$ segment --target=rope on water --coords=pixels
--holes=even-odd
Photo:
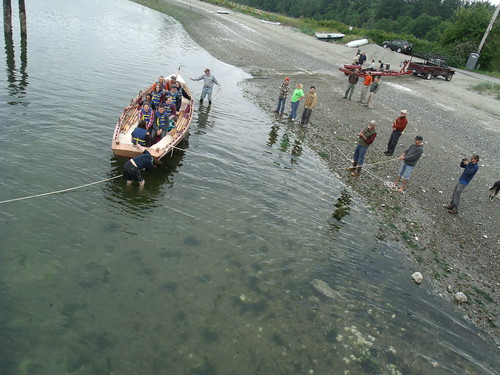
[[[51,195],[62,193],[74,190],[93,185],[112,180],[117,178],[122,177],[122,175],[118,175],[113,177],[86,184],[74,187],[56,191],[45,193],[34,195],[23,197],[0,201],[0,204],[16,201],[24,200],[34,198]]]

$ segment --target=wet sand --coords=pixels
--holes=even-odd
[[[363,198],[368,208],[379,219],[378,239],[400,242],[415,259],[419,267],[408,272],[419,271],[424,275],[423,287],[454,302],[454,294],[460,290],[468,296],[467,304],[456,304],[456,308],[463,311],[465,319],[473,322],[499,343],[498,300],[500,283],[498,279],[500,238],[500,198],[490,202],[488,188],[500,178],[500,118],[498,100],[467,90],[470,86],[483,82],[500,80],[459,70],[450,83],[439,77],[428,81],[410,75],[382,78],[374,109],[369,109],[357,103],[361,90],[360,82],[350,102],[342,98],[347,83],[346,76],[337,69],[343,64],[352,63],[356,50],[342,45],[319,41],[292,28],[262,23],[258,19],[237,13],[217,14],[219,7],[193,0],[183,2],[163,0],[152,5],[145,1],[138,1],[174,16],[200,45],[220,60],[242,68],[255,77],[241,84],[248,96],[269,113],[270,121],[276,121],[302,137],[305,145],[319,154],[333,172]],[[291,84],[303,83],[305,88],[316,85],[319,101],[308,128],[274,116],[278,87],[285,76],[291,77]],[[411,144],[416,135],[424,136],[424,154],[413,172],[405,194],[388,191],[383,181],[393,181],[401,162],[394,159]],[[450,200],[456,182],[461,173],[460,160],[474,152],[481,154],[480,169],[463,194],[459,215],[451,215],[441,206]],[[378,137],[368,151],[365,161],[367,165],[360,177],[352,177],[345,169],[354,150],[358,132],[372,119],[377,122]],[[391,124],[402,109],[408,109],[409,124],[392,159],[383,154],[392,129]],[[397,69],[407,56],[372,45],[361,47],[369,59],[381,60]],[[213,72],[223,85],[225,79]],[[291,108],[287,102],[286,112]]]

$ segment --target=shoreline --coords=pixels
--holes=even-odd
[[[318,154],[338,177],[366,201],[369,209],[383,219],[375,236],[380,239],[399,242],[416,261],[429,290],[454,302],[454,293],[461,291],[469,297],[467,304],[456,304],[456,308],[464,313],[464,319],[472,322],[500,345],[497,272],[500,256],[498,252],[500,241],[498,198],[493,202],[488,201],[489,188],[500,175],[500,159],[498,147],[500,143],[500,120],[497,109],[498,101],[466,90],[472,82],[489,81],[491,77],[459,73],[449,82],[436,78],[428,82],[411,76],[383,78],[374,109],[370,110],[356,103],[361,90],[358,83],[351,102],[342,99],[347,79],[338,69],[343,63],[350,63],[355,50],[340,45],[322,42],[288,27],[265,24],[249,16],[237,13],[217,15],[219,7],[194,0],[181,2],[163,0],[152,5],[146,0],[135,1],[177,18],[198,44],[222,61],[241,68],[254,77],[243,84],[245,90],[259,106],[271,116],[277,102],[278,87],[285,75],[290,77],[292,84],[302,82],[305,88],[315,84],[319,101],[308,128],[279,119],[283,125],[292,128],[303,137],[305,145]],[[416,134],[424,136],[424,156],[417,164],[405,194],[391,192],[382,184],[384,180],[393,180],[400,164],[383,155],[391,130],[391,124],[401,109],[408,109],[409,125],[394,154],[397,158],[413,141]],[[366,159],[367,166],[360,177],[352,177],[344,170],[347,165],[344,155],[351,157],[358,132],[372,119],[377,120],[378,137],[368,151]],[[461,157],[467,157],[477,151],[481,157],[479,172],[463,194],[459,215],[449,215],[441,205],[448,202],[461,171],[459,165]],[[362,48],[375,59],[381,58],[395,67],[404,56],[370,44]],[[303,113],[301,105],[297,114]],[[254,95],[264,92],[269,95]]]

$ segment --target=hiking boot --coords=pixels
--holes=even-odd
[[[355,171],[358,163],[357,162],[353,162],[353,165],[351,167],[347,167],[346,170],[349,171]]]
[[[451,214],[458,214],[458,210],[454,209],[448,209],[448,212]]]
[[[360,176],[361,171],[361,167],[356,167],[354,171],[351,174],[351,175],[356,177]]]
[[[449,204],[447,205],[448,204],[443,204],[443,206],[444,208],[449,210],[453,209],[453,206]]]

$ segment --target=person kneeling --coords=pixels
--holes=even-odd
[[[133,146],[137,148],[143,153],[131,159],[126,162],[124,166],[123,179],[125,179],[128,186],[134,182],[138,182],[141,187],[144,186],[145,181],[141,174],[141,169],[150,170],[154,167],[161,166],[161,161],[157,160],[154,160],[153,156],[142,145],[136,144]]]

